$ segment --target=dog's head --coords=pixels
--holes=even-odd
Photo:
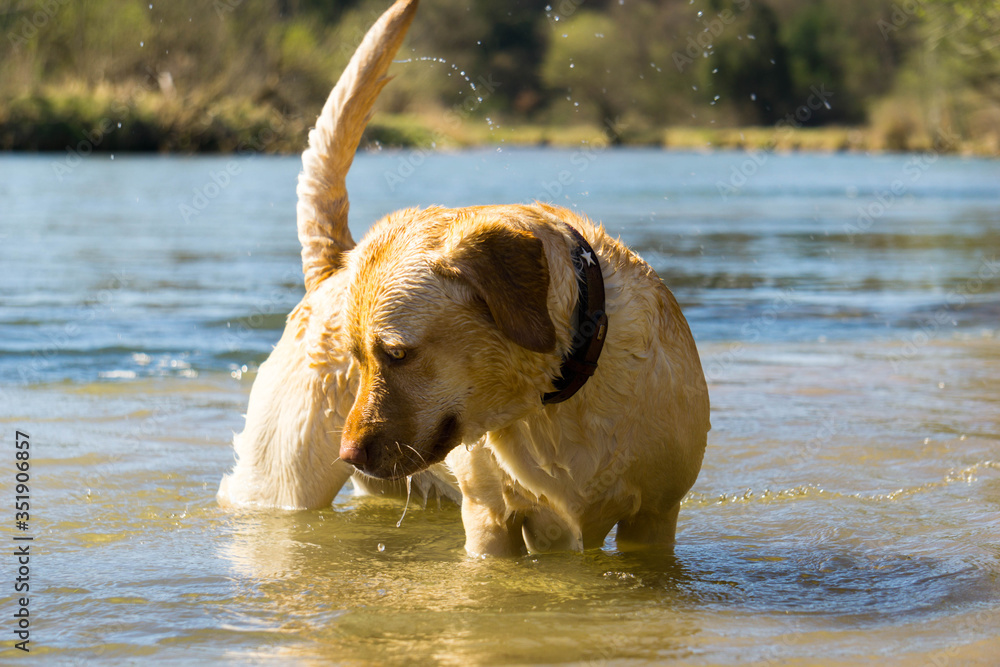
[[[339,456],[371,476],[393,478],[411,474],[441,460],[460,442],[511,422],[539,403],[539,387],[546,383],[546,368],[556,364],[556,332],[548,311],[549,271],[542,241],[530,231],[475,214],[462,221],[442,209],[435,210],[447,220],[435,219],[434,211],[400,213],[385,220],[353,251],[348,270],[352,272],[345,343],[361,370],[356,400],[344,426]]]

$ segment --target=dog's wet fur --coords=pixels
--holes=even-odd
[[[694,341],[676,300],[648,264],[589,220],[565,209],[544,204],[403,210],[379,220],[356,246],[348,232],[345,177],[389,65],[416,11],[417,0],[398,0],[375,24],[341,77],[309,137],[299,184],[298,223],[307,293],[289,317],[285,333],[253,383],[245,430],[235,438],[238,465],[221,483],[218,500],[226,506],[313,508],[326,506],[352,474],[357,488],[376,493],[398,491],[400,479],[411,475],[420,494],[447,496],[461,503],[467,551],[475,555],[517,555],[526,551],[575,550],[598,546],[616,524],[618,546],[672,545],[680,502],[698,476],[710,426],[707,388]],[[579,276],[570,256],[577,243],[568,226],[582,234],[593,249],[604,276],[609,330],[596,374],[569,401],[551,406],[542,403],[572,345]]]

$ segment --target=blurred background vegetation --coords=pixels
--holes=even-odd
[[[795,148],[917,150],[933,147],[989,154],[1000,153],[1000,2],[989,0],[424,0],[395,71],[397,78],[384,94],[368,140],[397,145],[463,145],[503,141],[569,143],[583,140],[690,147],[727,146]],[[95,150],[239,150],[297,152],[334,82],[368,27],[390,3],[383,0],[0,0],[0,149],[59,150],[85,143]]]

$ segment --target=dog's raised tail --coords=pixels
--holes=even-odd
[[[418,0],[397,0],[379,19],[368,32],[335,86],[309,135],[308,147],[302,155],[303,169],[298,179],[297,227],[301,246],[306,289],[310,289],[340,266],[342,253],[355,245],[347,225],[349,205],[345,179],[378,95],[388,80],[386,72],[401,44],[418,6]]]

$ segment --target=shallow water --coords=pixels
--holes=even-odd
[[[316,512],[226,514],[213,503],[219,477],[232,462],[230,432],[239,430],[253,373],[280,333],[284,316],[301,294],[294,212],[295,158],[101,157],[85,161],[58,180],[54,156],[0,157],[0,419],[4,423],[1,495],[12,496],[14,430],[30,433],[32,453],[31,574],[31,654],[61,664],[95,659],[248,662],[296,658],[304,662],[552,663],[615,660],[630,664],[672,659],[691,664],[995,664],[1000,653],[1000,269],[1000,162],[954,158],[770,155],[737,192],[719,190],[748,159],[741,153],[702,155],[637,150],[581,152],[503,150],[427,156],[391,152],[359,155],[349,183],[355,237],[378,215],[404,206],[550,199],[589,213],[645,256],[678,295],[698,340],[713,399],[713,428],[701,478],[684,505],[674,554],[620,554],[612,544],[594,552],[482,561],[465,558],[458,508],[411,505],[401,527],[402,502],[340,494],[331,508]],[[5,561],[0,584],[0,657],[12,658],[13,568]],[[237,165],[224,188],[212,185],[230,161]],[[16,533],[10,508],[5,540]]]

